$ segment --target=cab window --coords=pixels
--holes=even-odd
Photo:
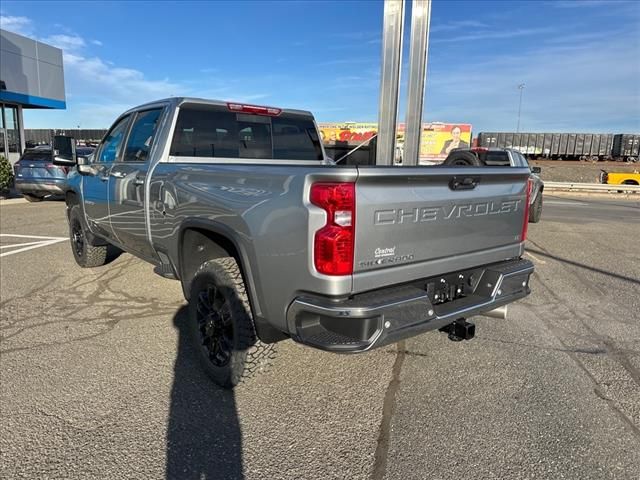
[[[115,161],[119,151],[125,135],[130,117],[126,116],[118,121],[109,132],[103,141],[97,161],[103,163],[110,163]]]
[[[127,142],[123,158],[123,162],[143,162],[147,161],[150,151],[157,129],[160,117],[162,112],[162,108],[157,109],[148,110],[137,113],[130,133]]]

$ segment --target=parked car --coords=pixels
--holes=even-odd
[[[531,187],[529,217],[529,222],[536,223],[540,221],[542,212],[544,183],[540,177],[541,167],[530,167],[527,158],[517,150],[513,149],[474,147],[475,148],[454,149],[448,156],[443,163],[445,165],[456,166],[526,166],[530,171]]]
[[[55,137],[56,163],[74,166],[65,188],[72,254],[80,267],[97,267],[106,264],[109,243],[154,264],[157,274],[180,280],[189,306],[188,327],[197,353],[207,373],[221,386],[231,388],[257,370],[260,360],[273,354],[270,344],[290,338],[305,345],[334,352],[363,352],[432,330],[443,330],[454,341],[474,338],[475,326],[465,319],[477,314],[506,319],[506,305],[527,296],[534,264],[523,258],[530,194],[530,171],[524,163],[493,168],[338,166],[326,157],[312,113],[306,111],[178,97],[142,105],[123,113],[104,137],[91,162],[73,158],[73,138]]]
[[[604,184],[623,185],[640,185],[640,171],[637,170],[633,172],[608,172],[602,169],[599,177],[600,183]]]
[[[30,202],[38,202],[49,196],[60,196],[64,194],[64,187],[70,167],[56,165],[52,163],[50,146],[39,146],[35,148],[26,150],[14,167],[15,188]],[[95,149],[86,147],[76,147],[77,157],[87,159]]]

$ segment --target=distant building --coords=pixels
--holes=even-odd
[[[66,109],[62,50],[38,41],[0,29],[0,155],[7,157],[14,164],[25,149],[25,140],[23,118],[23,109],[34,108],[57,109]]]

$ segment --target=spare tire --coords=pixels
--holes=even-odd
[[[443,165],[450,166],[482,166],[483,164],[476,154],[474,152],[467,150],[453,150],[447,157],[443,163]]]

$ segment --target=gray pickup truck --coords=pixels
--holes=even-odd
[[[445,331],[453,341],[472,338],[476,328],[465,319],[476,314],[505,318],[507,304],[528,295],[533,265],[523,258],[530,194],[529,169],[523,166],[444,167],[340,166],[326,156],[311,112],[189,98],[172,98],[139,106],[119,116],[89,160],[75,157],[73,138],[55,137],[53,159],[55,164],[75,165],[67,180],[66,197],[73,255],[81,267],[96,267],[106,263],[110,244],[154,264],[156,273],[180,280],[190,311],[190,328],[205,369],[217,384],[230,388],[255,370],[256,362],[272,354],[271,344],[288,338],[313,347],[336,352],[361,352],[435,329]]]

